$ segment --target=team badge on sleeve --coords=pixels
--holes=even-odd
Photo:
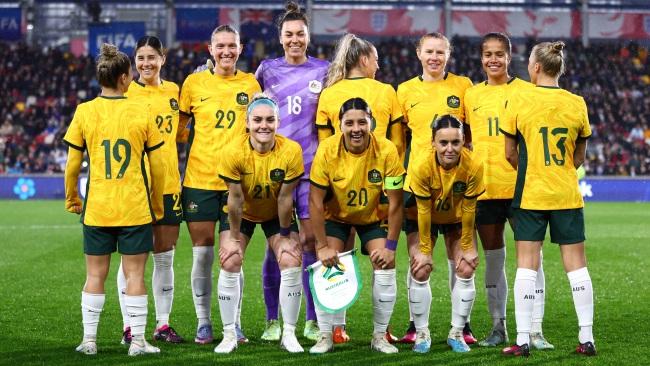
[[[179,110],[179,106],[178,102],[175,98],[171,98],[169,102],[170,102],[170,106],[172,110],[177,111]]]
[[[277,168],[270,171],[270,177],[271,181],[276,182],[281,182],[284,180],[285,176],[285,171],[279,168]]]
[[[368,172],[368,181],[372,183],[378,183],[382,182],[382,176],[381,174],[378,170],[374,169],[373,169]]]
[[[236,102],[240,105],[248,105],[249,103],[249,98],[246,92],[241,92],[237,94],[236,98]]]
[[[452,95],[447,98],[447,105],[452,108],[459,108],[460,106],[460,98],[454,95]]]
[[[316,80],[311,80],[309,83],[308,87],[310,92],[317,94],[321,92],[322,90],[322,84],[320,81]]]

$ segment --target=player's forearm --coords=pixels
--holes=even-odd
[[[240,233],[243,211],[243,202],[244,204],[243,194],[233,189],[231,184],[229,191],[227,204],[228,208],[228,217],[230,229],[230,236],[240,240],[241,232]]]
[[[191,119],[190,116],[184,113],[180,113],[179,116],[179,125],[177,131],[176,137],[176,141],[179,143],[185,143],[188,141],[189,133],[189,129],[187,128]]]
[[[83,152],[73,148],[68,148],[68,157],[66,162],[64,179],[65,193],[66,200],[69,201],[77,198],[78,194],[77,183],[81,168],[81,164],[83,157]]]
[[[577,169],[578,168],[583,164],[586,158],[586,154],[587,140],[582,138],[578,138],[573,156],[574,167]]]
[[[418,231],[420,239],[419,245],[419,249],[421,253],[428,255],[432,253],[433,248],[431,236],[431,207],[430,200],[425,200],[417,199],[418,219],[417,217],[418,225]]]
[[[473,237],[474,231],[475,215],[476,203],[476,199],[464,199],[462,205],[462,216],[461,221],[462,227],[460,243],[460,246],[463,252],[468,252],[474,249]]]
[[[278,198],[278,216],[281,229],[282,228],[289,228],[291,224],[292,219],[293,205],[293,198],[291,194],[281,194]]]
[[[388,190],[389,201],[388,220],[388,228],[387,239],[396,241],[399,239],[403,218],[404,207],[403,206],[403,189],[396,189],[394,190]]]
[[[327,239],[325,229],[324,207],[321,196],[319,200],[317,197],[312,197],[316,194],[310,194],[310,202],[309,204],[310,220],[316,241],[316,249],[323,248],[321,247],[327,246]]]

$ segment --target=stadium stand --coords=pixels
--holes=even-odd
[[[94,61],[89,57],[75,57],[70,53],[55,49],[29,47],[22,43],[0,43],[0,89],[6,97],[0,98],[0,174],[46,173],[59,173],[63,171],[67,153],[61,139],[77,104],[96,96],[100,89],[94,77]],[[650,68],[647,49],[634,42],[621,42],[593,43],[588,48],[576,41],[569,41],[567,49],[567,73],[561,80],[561,86],[584,97],[588,106],[593,135],[588,146],[586,168],[588,175],[647,175],[650,171]],[[420,67],[414,51],[413,41],[401,38],[387,38],[376,41],[380,61],[379,80],[395,85],[419,73]],[[169,50],[162,77],[181,84],[186,76],[208,58],[207,50],[203,44],[192,44]],[[475,83],[484,79],[480,66],[477,40],[454,37],[452,58],[448,67],[449,71],[470,77]],[[264,57],[276,57],[280,51],[279,45],[255,40],[245,40],[245,49],[240,59],[244,63],[240,67],[246,70],[254,70]],[[514,51],[519,57],[514,66],[514,74],[526,79],[525,67],[532,39]],[[329,59],[333,49],[330,41],[312,45],[312,54]]]

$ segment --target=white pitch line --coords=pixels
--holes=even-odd
[[[82,226],[79,224],[75,225],[0,225],[0,230],[4,229],[5,230],[22,230],[24,229],[33,230],[64,229],[80,228]]]

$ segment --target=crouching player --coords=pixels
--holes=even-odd
[[[219,255],[221,266],[218,281],[218,297],[224,337],[220,344],[213,349],[217,353],[230,353],[237,347],[238,342],[235,330],[237,309],[240,301],[240,273],[245,251],[257,224],[261,224],[269,245],[278,260],[281,273],[280,296],[280,306],[284,323],[281,346],[291,353],[304,352],[295,335],[295,328],[300,308],[302,283],[301,276],[301,250],[298,239],[298,228],[293,218],[293,191],[304,172],[301,147],[295,142],[275,133],[278,127],[278,106],[273,100],[262,94],[255,97],[247,109],[247,127],[250,132],[235,139],[225,147],[221,157],[219,175],[228,185],[228,221],[230,233],[220,244]]]
[[[407,185],[415,199],[415,206],[409,198],[407,213],[406,228],[411,267],[411,276],[409,290],[409,304],[416,328],[416,339],[413,351],[421,353],[429,352],[431,342],[428,325],[429,311],[432,296],[429,284],[429,278],[433,266],[431,254],[439,232],[444,235],[448,259],[455,262],[455,272],[453,289],[451,294],[452,302],[451,328],[448,337],[447,342],[454,352],[467,352],[471,350],[464,340],[463,329],[474,302],[475,294],[474,273],[478,265],[477,250],[473,239],[476,199],[484,190],[482,165],[469,150],[463,147],[464,142],[463,125],[458,119],[450,115],[444,115],[435,121],[433,127],[433,149],[409,162]]]
[[[371,348],[382,353],[397,353],[398,349],[387,341],[385,336],[396,298],[395,252],[403,213],[402,189],[405,171],[401,163],[397,149],[390,141],[371,132],[372,115],[368,105],[362,98],[351,98],[342,105],[339,114],[341,132],[322,141],[313,162],[310,177],[312,186],[310,192],[310,214],[316,238],[317,255],[325,266],[334,266],[338,261],[337,253],[343,250],[344,245],[354,228],[362,242],[362,253],[369,254],[373,269],[373,318],[374,328]],[[317,317],[321,334],[319,341],[310,349],[310,353],[320,354],[331,351],[333,347],[332,325],[333,315],[325,312],[317,305]]]

